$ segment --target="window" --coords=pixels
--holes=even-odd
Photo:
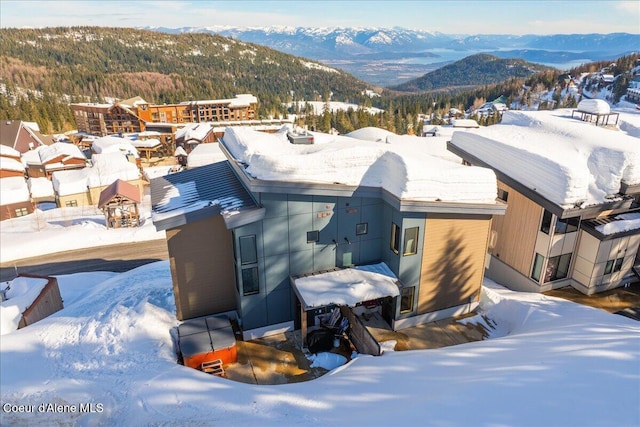
[[[574,217],[562,219],[558,218],[555,225],[555,233],[562,234],[574,232],[578,230],[579,223],[580,221],[580,217]]]
[[[368,223],[360,223],[356,225],[356,235],[364,235],[368,233]]]
[[[258,267],[250,267],[248,268],[243,268],[242,271],[243,295],[245,296],[259,293],[259,286]]]
[[[620,271],[623,263],[623,258],[620,258],[616,259],[613,269],[614,272],[616,272]]]
[[[400,310],[401,314],[406,313],[413,311],[413,303],[414,297],[415,287],[406,287],[402,289],[401,296],[401,305]]]
[[[606,264],[604,274],[608,274],[612,273],[613,265],[615,260],[608,260]]]
[[[418,237],[419,227],[413,227],[405,229],[404,242],[404,247],[403,256],[412,255],[417,254],[418,242]]]
[[[549,234],[550,232],[551,225],[552,219],[553,214],[545,209],[544,212],[541,226],[540,231],[544,232],[545,234]]]
[[[254,264],[257,262],[257,257],[256,238],[255,234],[250,236],[244,236],[239,238],[240,248],[241,265]]]
[[[15,216],[18,217],[24,216],[28,214],[28,211],[26,207],[21,207],[23,208],[19,208],[15,209]]]
[[[77,200],[68,200],[70,201],[66,201],[65,204],[66,207],[77,207]]]
[[[319,241],[319,231],[317,230],[313,230],[315,231],[311,231],[307,232],[307,243],[314,243]]]
[[[507,202],[508,198],[508,191],[502,189],[498,189],[498,198],[503,201],[506,202]]]
[[[536,255],[531,275],[531,278],[538,282],[539,282],[541,275],[542,268],[544,261],[544,257],[536,252]]]
[[[545,275],[544,283],[548,282],[566,278],[568,273],[569,266],[572,254],[565,254],[558,256],[549,258]]]
[[[400,239],[400,228],[397,224],[393,223],[392,222],[391,236],[390,243],[390,247],[393,252],[397,254],[399,253]]]
[[[625,258],[617,258],[619,259],[610,260],[606,263],[604,274],[610,274],[613,272],[617,272],[621,270],[624,259]]]

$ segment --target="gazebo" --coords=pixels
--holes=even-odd
[[[141,201],[140,192],[138,187],[125,181],[118,179],[108,186],[100,193],[98,206],[104,213],[107,228],[136,227],[140,225],[139,211],[138,205]]]

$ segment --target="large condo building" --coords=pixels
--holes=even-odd
[[[122,133],[143,132],[150,123],[163,123],[170,124],[254,120],[256,116],[257,98],[249,94],[242,94],[230,99],[189,101],[173,104],[153,105],[138,97],[109,104],[89,103],[80,103],[71,105],[77,127],[79,132],[100,136]]]

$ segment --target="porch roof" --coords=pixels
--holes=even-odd
[[[398,280],[385,263],[342,269],[296,277],[292,277],[293,288],[304,310],[330,305],[340,305],[353,307],[362,302],[387,297],[399,296],[399,287]]]

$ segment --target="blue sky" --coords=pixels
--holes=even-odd
[[[516,0],[450,1],[270,1],[58,1],[0,0],[0,27],[34,27],[87,25],[129,27],[156,26],[173,27],[227,25],[236,26],[271,26],[276,25],[326,27],[330,26],[353,27],[401,27],[453,34],[531,34],[640,32],[640,1],[559,1],[522,1]]]

